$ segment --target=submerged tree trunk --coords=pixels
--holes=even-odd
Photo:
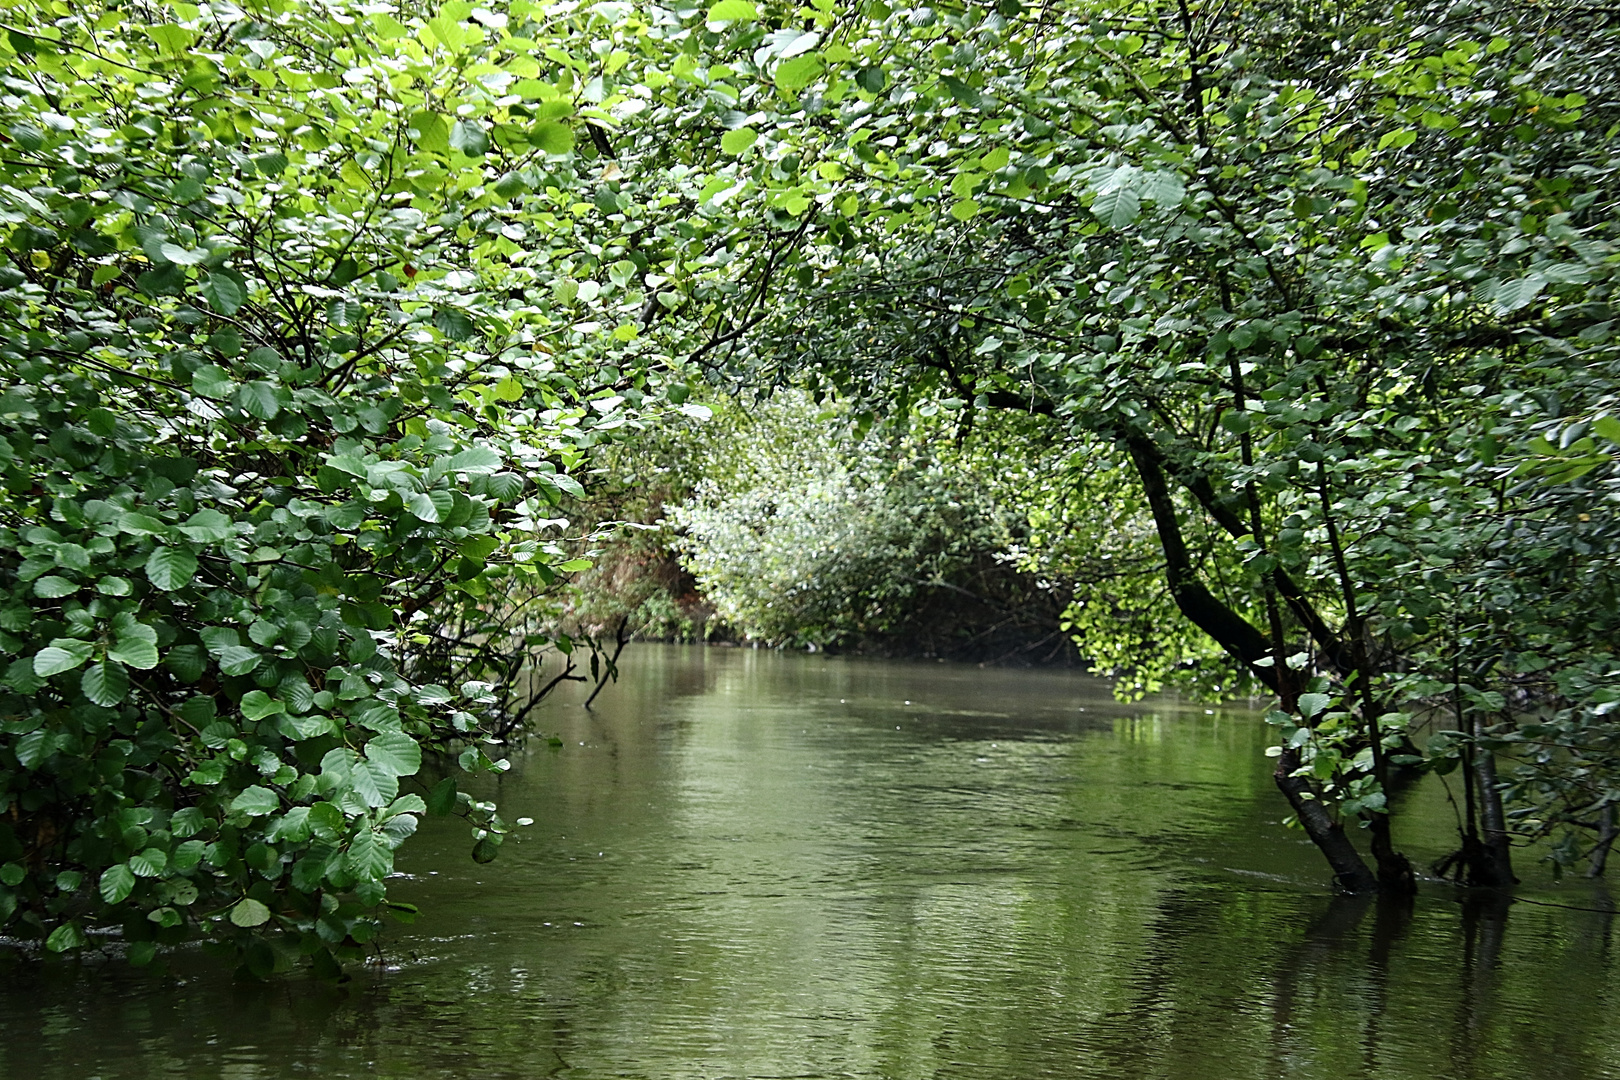
[[[1378,874],[1378,881],[1381,891],[1391,894],[1411,896],[1416,890],[1416,878],[1410,860],[1395,848],[1392,838],[1389,813],[1373,814],[1369,820],[1370,846]]]
[[[1608,855],[1620,831],[1616,825],[1615,804],[1609,804],[1602,809],[1599,820],[1599,835],[1598,840],[1589,857],[1589,864],[1586,874],[1587,878],[1597,878],[1604,875]]]
[[[1346,612],[1346,647],[1344,651],[1353,671],[1353,687],[1360,701],[1363,727],[1373,759],[1373,774],[1385,799],[1382,811],[1371,814],[1367,820],[1380,886],[1386,893],[1409,896],[1416,891],[1415,875],[1409,860],[1395,848],[1392,836],[1390,774],[1379,717],[1380,711],[1374,692],[1374,669],[1355,592],[1337,525],[1325,464],[1319,461],[1317,465],[1318,496]]]
[[[1472,775],[1480,802],[1480,821],[1482,828],[1480,864],[1473,875],[1473,883],[1493,887],[1510,886],[1518,881],[1512,870],[1510,840],[1496,774],[1494,753],[1486,747],[1475,746],[1472,751],[1474,757]],[[1477,719],[1474,724],[1476,738],[1480,732]]]
[[[1348,893],[1362,894],[1380,891],[1380,883],[1352,844],[1341,823],[1333,820],[1309,779],[1293,775],[1301,766],[1298,750],[1286,749],[1279,757],[1273,776],[1276,784],[1288,800],[1302,826],[1329,863],[1337,884]]]
[[[1166,562],[1166,578],[1172,595],[1182,613],[1282,697],[1285,710],[1297,710],[1297,696],[1288,684],[1286,665],[1279,661],[1265,636],[1242,616],[1219,600],[1198,578],[1185,544],[1178,516],[1162,470],[1150,447],[1139,445],[1140,440],[1130,440],[1130,450],[1152,513]],[[1305,831],[1325,857],[1339,886],[1349,893],[1379,892],[1379,881],[1323,803],[1315,784],[1307,777],[1294,776],[1302,764],[1297,749],[1284,748],[1273,777]],[[1270,667],[1260,662],[1271,659]]]
[[[1455,867],[1457,880],[1469,886],[1500,889],[1518,882],[1512,871],[1510,840],[1498,785],[1493,752],[1478,743],[1483,733],[1477,714],[1464,715],[1460,700],[1457,705],[1458,729],[1468,735],[1471,741],[1463,760],[1462,776],[1464,782],[1465,820],[1461,830],[1461,848],[1436,863],[1435,870],[1441,877]]]

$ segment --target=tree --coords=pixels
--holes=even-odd
[[[1411,741],[1451,712],[1461,727],[1428,740],[1429,768],[1465,765],[1473,817],[1457,864],[1474,883],[1510,882],[1507,817],[1492,752],[1509,741],[1535,741],[1534,776],[1506,790],[1542,801],[1516,810],[1529,831],[1575,821],[1613,834],[1614,779],[1602,684],[1612,676],[1614,355],[1612,317],[1615,32],[1605,14],[1572,6],[1477,3],[1318,10],[1283,2],[1228,7],[1182,1],[1096,9],[1035,5],[775,9],[727,1],[708,9],[704,40],[726,63],[676,65],[664,102],[725,127],[716,156],[684,144],[661,151],[696,204],[694,234],[724,240],[724,254],[690,265],[690,310],[711,328],[694,358],[722,377],[833,389],[875,411],[902,412],[922,401],[960,400],[966,425],[992,409],[1035,415],[1117,481],[1106,504],[1132,503],[1153,523],[1166,591],[1181,614],[1278,700],[1278,785],[1346,889],[1406,891],[1412,876],[1391,835],[1388,793],[1394,767],[1423,763]],[[1343,830],[1351,820],[1369,829],[1377,871],[1369,870]]]
[[[862,428],[834,408],[822,410],[803,392],[784,392],[766,400],[716,401],[714,418],[696,432],[676,434],[663,506],[671,545],[723,622],[748,639],[776,646],[848,648],[973,660],[1067,658],[1070,645],[1057,625],[1068,596],[1059,588],[1043,584],[1009,554],[1028,530],[1021,508],[949,439],[948,411],[918,418],[908,427]]]
[[[298,2],[206,9],[182,3],[73,6],[18,0],[1,6],[0,207],[8,232],[0,273],[0,418],[0,542],[0,932],[43,938],[51,951],[81,948],[93,926],[121,923],[132,961],[148,962],[159,944],[202,935],[260,976],[309,958],[323,972],[361,954],[385,914],[412,915],[386,898],[394,851],[426,812],[460,812],[474,824],[477,860],[492,859],[506,829],[493,804],[470,799],[449,777],[429,789],[423,754],[449,754],[467,774],[498,770],[498,688],[476,677],[439,686],[433,637],[492,592],[540,586],[582,566],[563,546],[558,504],[584,493],[574,476],[592,445],[631,425],[651,386],[614,366],[631,335],[603,335],[568,310],[611,250],[580,235],[574,132],[616,122],[579,36],[636,32],[606,12],[554,20],[531,4],[498,15],[463,2],[431,12]]]

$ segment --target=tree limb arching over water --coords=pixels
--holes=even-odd
[[[1547,839],[1558,867],[1601,869],[1614,836],[1619,399],[1614,338],[1617,29],[1609,12],[1565,4],[1292,5],[772,5],[547,7],[143,4],[76,9],[18,0],[4,6],[3,184],[0,566],[0,927],[65,952],[118,925],[137,960],[190,936],[214,939],[252,974],[363,957],[380,924],[394,852],[430,810],[469,815],[479,859],[492,858],[506,829],[493,804],[424,777],[423,751],[483,774],[522,727],[512,687],[533,676],[524,649],[564,657],[596,637],[569,633],[559,582],[587,567],[598,538],[578,475],[613,472],[616,449],[705,418],[721,394],[793,386],[839,430],[915,450],[909,484],[938,465],[951,482],[908,486],[1004,542],[992,553],[932,543],[937,565],[985,571],[991,554],[1018,572],[1009,592],[1063,598],[1062,633],[1124,688],[1273,696],[1278,785],[1345,890],[1410,892],[1393,794],[1403,772],[1431,771],[1460,781],[1459,850],[1442,868],[1472,886],[1511,885],[1511,839]],[[902,504],[854,495],[888,552],[908,553]],[[551,606],[495,657],[487,641],[527,597]],[[967,587],[913,568],[897,599]],[[1015,516],[956,497],[999,489]],[[1367,828],[1371,868],[1348,837]]]

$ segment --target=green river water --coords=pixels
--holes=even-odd
[[[1299,833],[1284,829],[1257,714],[1160,702],[1120,707],[1099,682],[1075,675],[649,645],[626,653],[623,678],[587,712],[574,700],[549,705],[539,723],[566,743],[524,751],[497,791],[506,817],[531,816],[491,866],[474,865],[461,822],[430,820],[402,853],[393,895],[423,906],[418,923],[389,932],[386,967],[361,971],[342,988],[295,977],[265,985],[238,984],[200,955],[174,956],[167,978],[105,962],[0,958],[0,1078],[520,1077],[1227,1078],[1620,1078],[1620,988],[1610,915],[1544,905],[1608,906],[1602,887],[1555,883],[1522,852],[1525,904],[1471,906],[1434,884],[1408,909],[1332,898],[1322,863]],[[1424,822],[1396,838],[1425,862],[1446,849],[1451,812],[1437,784],[1409,794]]]

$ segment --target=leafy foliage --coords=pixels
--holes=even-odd
[[[584,491],[572,475],[593,443],[623,426],[645,383],[598,366],[623,341],[560,323],[530,294],[558,248],[571,250],[572,126],[580,115],[610,119],[595,102],[576,112],[571,33],[606,24],[595,15],[547,31],[530,8],[472,19],[466,3],[433,14],[296,3],[211,10],[183,4],[108,7],[10,2],[3,8],[0,209],[8,233],[0,281],[3,500],[0,504],[0,929],[72,950],[94,925],[121,924],[132,960],[149,961],[157,944],[208,936],[260,976],[307,958],[328,973],[374,938],[381,913],[412,914],[386,897],[395,852],[429,807],[470,817],[479,860],[493,858],[505,829],[492,804],[471,799],[448,778],[428,791],[423,752],[447,752],[470,774],[504,768],[485,751],[493,687],[474,678],[447,686],[411,678],[412,658],[450,610],[522,581],[539,588],[573,569],[553,506]],[[532,57],[551,51],[547,79]]]
[[[1073,583],[1083,647],[1140,689],[1197,665],[1223,689],[1254,679],[1278,692],[1279,783],[1347,885],[1371,881],[1341,830],[1350,819],[1369,825],[1386,885],[1401,878],[1383,795],[1395,757],[1466,772],[1486,844],[1506,850],[1491,748],[1518,747],[1525,771],[1507,786],[1524,831],[1612,827],[1617,374],[1613,337],[1615,32],[1605,12],[1491,2],[1312,11],[1285,2],[1211,8],[1188,0],[1093,9],[783,5],[390,8],[320,3],[90,6],[6,0],[0,213],[4,222],[0,556],[0,927],[72,950],[94,925],[121,921],[134,958],[191,934],[223,940],[253,973],[353,956],[374,935],[394,852],[429,806],[474,817],[478,859],[493,858],[504,828],[491,805],[419,781],[424,747],[483,772],[501,665],[456,650],[501,597],[544,589],[573,566],[558,512],[592,450],[666,407],[699,416],[688,380],[782,385],[849,403],[857,431],[885,416],[1013,453],[1034,529],[1008,546],[1028,569]],[[743,522],[785,532],[780,557],[732,583],[741,613],[814,580],[816,606],[766,631],[842,626],[833,596],[882,602],[917,563],[942,558],[975,511],[920,525],[902,512],[916,490],[935,508],[959,501],[926,471],[898,484],[834,461],[781,478],[794,513],[729,502],[700,540]],[[822,543],[835,522],[876,559],[833,559]],[[1173,607],[1187,620],[1165,656],[1151,631]]]
[[[803,393],[784,392],[767,401],[717,404],[715,417],[700,435],[680,440],[684,468],[692,477],[686,498],[665,507],[675,547],[724,622],[748,638],[776,645],[896,649],[967,659],[1065,655],[1067,646],[1056,624],[1066,596],[1018,570],[1006,552],[1028,529],[1014,500],[1003,498],[958,456],[939,426],[926,417],[909,430],[858,431],[837,409],[822,410]]]
[[[1091,507],[1153,527],[1167,598],[1225,654],[1214,679],[1252,678],[1275,689],[1293,731],[1279,749],[1279,782],[1348,885],[1369,888],[1372,879],[1340,834],[1345,819],[1369,825],[1389,888],[1408,874],[1391,848],[1382,792],[1394,757],[1410,758],[1405,715],[1390,704],[1417,694],[1421,723],[1444,727],[1428,743],[1432,768],[1466,767],[1499,868],[1474,880],[1507,880],[1505,835],[1488,748],[1518,739],[1541,746],[1514,787],[1531,832],[1562,816],[1591,826],[1616,797],[1605,713],[1613,616],[1612,498],[1616,367],[1612,331],[1615,30],[1604,12],[1473,2],[1311,10],[1284,3],[1225,8],[1178,1],[1091,10],[871,6],[858,14],[767,11],[708,28],[727,63],[675,68],[674,78],[705,86],[704,112],[726,129],[758,132],[732,160],[678,151],[705,221],[765,224],[693,288],[714,329],[698,358],[720,376],[763,384],[796,380],[891,415],[957,401],[967,427],[995,409],[1037,418],[1094,470],[1075,515]],[[1126,670],[1159,671],[1147,634],[1117,633],[1078,607],[1076,616]],[[1301,709],[1319,693],[1334,707]]]

